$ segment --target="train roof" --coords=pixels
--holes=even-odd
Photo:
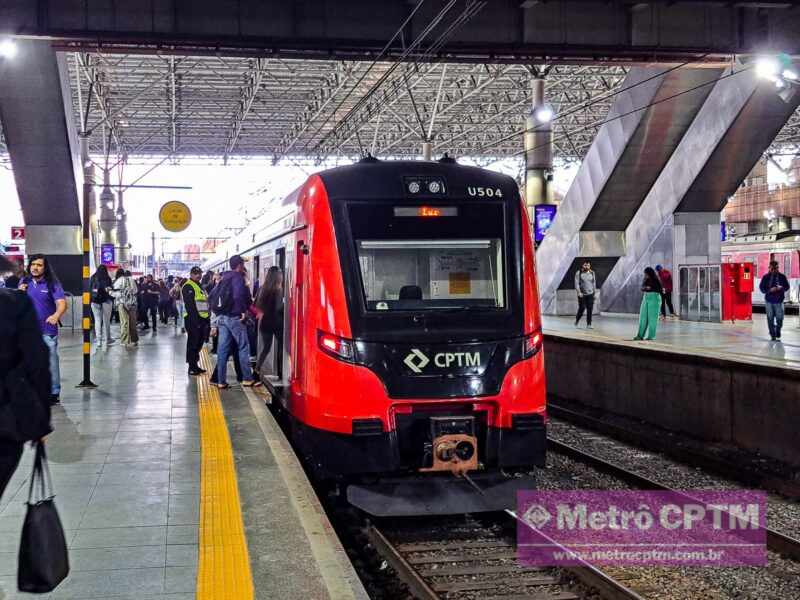
[[[440,198],[459,197],[468,197],[468,188],[485,188],[490,187],[501,190],[504,196],[511,197],[518,193],[518,186],[514,179],[506,175],[477,167],[461,165],[450,159],[439,161],[384,161],[369,157],[356,163],[323,171],[318,174],[324,184],[329,199],[333,200],[342,199],[395,200],[402,197],[408,197],[407,184],[416,178],[426,179],[435,178],[443,180],[446,192]]]
[[[404,197],[408,198],[407,185],[411,180],[427,181],[438,179],[444,182],[445,192],[435,197],[442,200],[469,197],[469,188],[476,192],[477,188],[501,190],[504,198],[518,198],[518,186],[514,179],[506,175],[477,167],[461,165],[451,159],[436,161],[385,161],[369,157],[352,164],[322,171],[311,176],[320,176],[330,201],[351,200],[389,201]],[[203,268],[217,268],[226,261],[229,256],[247,250],[258,243],[266,232],[271,230],[294,210],[301,192],[305,186],[305,182],[285,197],[270,200],[263,214],[252,222],[241,232],[221,245],[212,257],[204,263]],[[420,199],[431,200],[431,195],[420,194]]]
[[[794,229],[771,233],[761,233],[747,234],[739,236],[726,240],[724,245],[752,244],[768,242],[791,241],[800,241],[800,230]]]

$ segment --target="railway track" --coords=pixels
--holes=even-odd
[[[674,439],[659,436],[647,435],[642,432],[590,415],[585,412],[571,409],[550,401],[548,401],[548,415],[581,426],[631,444],[657,452],[702,469],[756,488],[772,490],[788,498],[800,499],[800,483],[759,469],[751,465],[717,456],[687,446]]]
[[[432,535],[417,526],[393,531],[373,526],[368,527],[367,534],[372,544],[406,584],[413,595],[422,600],[578,600],[587,597],[609,600],[644,600],[641,596],[599,569],[590,565],[572,568],[533,568],[518,564],[514,534],[515,523],[510,514],[497,513],[491,516],[484,515],[480,519],[494,519],[494,524],[487,526],[472,520],[473,526],[460,528],[446,539],[441,539],[440,532]]]
[[[678,492],[672,488],[653,479],[641,475],[605,459],[579,449],[573,446],[548,437],[548,449],[566,456],[623,481],[637,488],[667,491],[678,493],[683,496],[689,501],[700,502],[685,491]],[[771,551],[796,561],[800,561],[800,541],[768,527],[765,527],[767,549]]]

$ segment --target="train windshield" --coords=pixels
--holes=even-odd
[[[503,208],[501,204],[476,204],[456,207],[383,206],[356,204],[350,207],[350,218],[361,276],[362,290],[367,311],[420,311],[457,310],[494,311],[506,308],[506,280]]]

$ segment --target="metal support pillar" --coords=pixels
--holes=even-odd
[[[94,388],[98,386],[91,381],[91,341],[90,336],[91,332],[90,281],[90,256],[91,248],[90,237],[91,233],[90,222],[92,212],[94,177],[94,168],[88,157],[88,141],[85,134],[81,134],[80,138],[81,148],[81,156],[84,178],[82,198],[82,281],[83,285],[82,302],[82,322],[83,342],[82,346],[83,360],[83,378],[77,387],[82,388]]]
[[[423,160],[428,161],[432,161],[432,143],[427,141],[422,143],[422,148]]]
[[[552,170],[552,125],[550,119],[553,113],[549,112],[548,118],[542,118],[544,111],[549,111],[545,101],[545,80],[541,77],[536,77],[531,80],[532,102],[531,109],[525,120],[524,146],[526,161],[525,200],[531,222],[534,218],[534,206],[538,204],[552,204],[552,193],[548,179]]]
[[[117,192],[117,207],[116,211],[117,227],[117,263],[124,266],[128,267],[130,245],[128,241],[127,224],[127,214],[124,207],[123,196],[123,187],[120,185]]]

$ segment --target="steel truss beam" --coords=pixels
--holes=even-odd
[[[41,37],[84,51],[104,47],[105,51],[223,55],[353,60],[395,59],[406,51],[404,40],[390,38],[410,12],[409,2],[394,0],[349,0],[345,2],[306,0],[302,3],[280,0],[222,2],[218,0],[162,1],[118,0],[111,2],[67,2],[63,0],[17,0],[4,3],[0,34]],[[799,21],[795,2],[686,0],[652,0],[644,3],[631,0],[582,1],[568,0],[528,1],[495,1],[441,46],[429,39],[414,53],[418,56],[435,49],[433,60],[481,62],[514,62],[522,64],[555,60],[669,62],[681,62],[686,59],[723,61],[732,54],[777,51],[800,54]],[[447,0],[431,0],[408,22],[408,31],[420,31]]]
[[[103,155],[102,124],[110,126],[117,153],[136,158],[171,155],[173,161],[202,156],[235,160],[249,156],[319,160],[335,157],[356,157],[370,150],[378,156],[419,157],[423,141],[431,141],[436,155],[483,157],[521,157],[523,120],[529,108],[532,67],[517,64],[409,63],[398,67],[357,110],[352,110],[390,69],[392,63],[376,63],[366,74],[367,62],[239,58],[214,56],[168,56],[80,54],[70,60],[74,118],[80,124],[91,81],[95,82],[87,127],[98,130],[89,139],[91,155]],[[554,158],[562,162],[580,161],[596,136],[596,124],[604,119],[626,71],[623,67],[551,65],[546,74],[546,99],[561,117],[554,122]],[[800,115],[796,114],[777,137],[769,152],[800,145]],[[77,105],[79,84],[84,107]]]

